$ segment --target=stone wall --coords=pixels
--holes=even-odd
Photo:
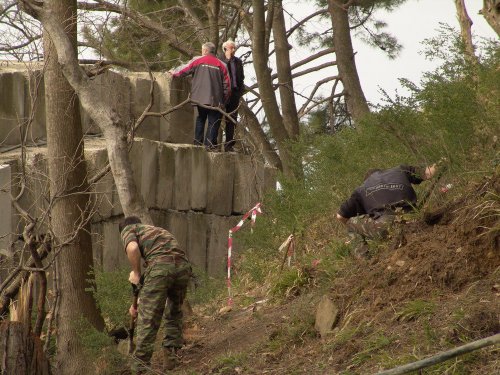
[[[46,138],[45,121],[44,83],[42,70],[40,66],[4,62],[0,67],[0,127],[0,146],[17,145],[21,143],[21,131],[28,133],[26,138],[29,144]],[[115,109],[125,123],[136,120],[143,112],[150,102],[151,81],[148,73],[129,73],[125,74],[112,71],[108,71],[92,79],[91,83],[95,93],[102,101]],[[138,130],[137,135],[149,139],[173,143],[192,143],[194,131],[194,113],[191,104],[186,104],[179,109],[163,117],[147,117]],[[153,95],[154,101],[150,112],[159,112],[164,111],[183,102],[188,96],[190,88],[189,79],[179,79],[171,80],[166,73],[154,73]],[[81,116],[83,128],[86,134],[99,134],[100,130],[85,111],[81,108]]]
[[[225,271],[228,230],[236,224],[242,215],[261,199],[266,189],[274,187],[276,182],[276,170],[255,162],[249,156],[232,153],[208,153],[203,147],[154,141],[137,137],[131,150],[131,158],[135,181],[151,213],[154,223],[171,231],[188,254],[194,264],[212,275],[221,274]],[[92,204],[94,212],[92,219],[92,230],[93,246],[96,264],[106,270],[128,265],[119,237],[118,224],[123,215],[112,175],[108,174],[92,186]],[[20,203],[33,217],[42,217],[48,205],[47,155],[45,147],[27,148],[26,165],[26,188]],[[13,193],[19,192],[20,170],[19,152],[11,151],[0,154],[0,189],[5,192],[0,194],[0,208],[5,215],[0,223],[0,234],[20,233],[24,224],[17,212],[12,209],[9,197],[6,192],[9,188]],[[90,138],[85,141],[85,156],[90,177],[105,167],[108,161],[104,138]]]
[[[151,212],[155,224],[170,230],[187,251],[193,263],[213,275],[222,273],[225,269],[228,230],[236,224],[242,215],[261,199],[265,191],[276,187],[276,170],[268,167],[246,155],[231,153],[208,153],[203,147],[193,146],[194,118],[192,105],[187,104],[165,116],[153,116],[146,118],[139,128],[130,153],[135,182]],[[10,252],[10,243],[23,231],[24,223],[12,206],[10,195],[16,196],[21,190],[21,182],[26,181],[19,204],[33,217],[45,218],[49,200],[49,187],[46,150],[43,141],[46,136],[43,74],[40,66],[9,63],[0,65],[0,209],[0,255]],[[93,195],[92,237],[96,264],[108,271],[128,264],[118,234],[118,223],[123,216],[112,174],[107,174],[92,187]],[[151,100],[151,79],[148,73],[134,73],[124,74],[108,71],[92,80],[96,96],[115,109],[126,123],[133,122],[141,115]],[[170,79],[167,74],[155,73],[152,93],[154,101],[150,112],[165,111],[183,102],[188,96],[190,85],[189,79]],[[105,141],[99,136],[100,131],[85,111],[81,110],[82,123],[86,134],[85,153],[90,178],[98,172],[108,163]],[[20,160],[21,131],[25,132],[28,145],[39,144],[26,149],[25,169]],[[21,178],[23,168],[25,179]]]

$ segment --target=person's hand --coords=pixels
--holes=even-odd
[[[141,275],[138,273],[134,271],[131,271],[129,275],[129,282],[133,284],[138,285],[140,283],[140,279]]]
[[[129,309],[129,315],[130,313],[131,317],[136,318],[138,313],[137,314],[137,309],[133,307],[135,306],[132,304]]]

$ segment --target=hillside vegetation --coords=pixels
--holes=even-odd
[[[233,275],[234,303],[232,309],[221,309],[228,303],[224,280],[201,278],[199,287],[190,294],[194,312],[186,321],[186,347],[181,351],[182,364],[174,374],[369,374],[421,359],[447,349],[498,333],[500,329],[500,154],[498,142],[500,115],[498,103],[500,82],[498,49],[485,47],[480,71],[472,70],[460,57],[459,46],[447,44],[444,35],[430,46],[440,45],[448,52],[438,70],[427,75],[420,85],[403,82],[412,92],[408,97],[387,98],[387,102],[355,129],[346,128],[335,135],[325,135],[310,123],[303,124],[305,136],[293,146],[304,157],[306,182],[282,181],[280,190],[267,197],[252,234],[248,229],[238,232],[235,240],[239,245]],[[395,226],[388,241],[370,243],[370,260],[357,260],[351,256],[344,229],[334,219],[338,206],[361,181],[366,170],[374,167],[383,168],[401,164],[430,164],[444,157],[448,160],[446,170],[437,179],[421,184],[417,192],[424,204]],[[480,350],[423,370],[424,374],[494,374],[500,372],[499,346]],[[339,310],[333,331],[321,337],[314,327],[317,305],[325,294]],[[296,250],[290,266],[284,264],[285,254],[277,249],[290,233],[296,237]],[[103,374],[112,369],[109,364],[99,369]]]

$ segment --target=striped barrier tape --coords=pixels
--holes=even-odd
[[[228,301],[228,305],[231,306],[233,302],[232,298],[231,287],[231,266],[232,248],[233,240],[232,235],[240,229],[243,225],[246,220],[250,218],[252,227],[252,233],[253,229],[257,215],[262,213],[261,207],[261,203],[257,203],[254,207],[247,212],[238,223],[237,225],[229,230],[228,241],[227,271],[227,282],[228,294],[229,298]]]

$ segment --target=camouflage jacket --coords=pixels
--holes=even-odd
[[[150,262],[155,259],[167,255],[177,255],[187,259],[183,250],[181,250],[177,241],[171,233],[162,228],[144,224],[131,224],[124,228],[121,234],[121,238],[125,249],[129,243],[133,241],[137,242],[142,256],[146,262]]]

